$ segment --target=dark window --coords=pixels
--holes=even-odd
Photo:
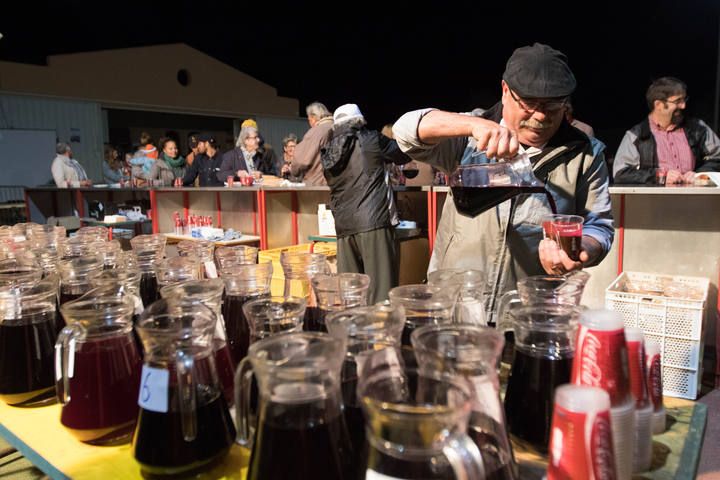
[[[190,72],[186,69],[180,69],[177,73],[177,80],[182,86],[187,87],[190,83],[191,79]]]

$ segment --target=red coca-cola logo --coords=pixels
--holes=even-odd
[[[647,385],[652,403],[655,411],[659,410],[662,405],[662,393],[663,389],[662,382],[662,372],[660,355],[656,354],[647,358]]]
[[[612,438],[612,433],[610,420],[608,411],[597,413],[593,426],[590,440],[591,448],[591,458],[595,480],[616,480],[616,472]]]
[[[604,331],[591,330],[582,325],[578,330],[576,352],[571,377],[574,384],[599,387],[607,391],[611,398],[611,404],[614,406],[626,403],[630,392],[630,385],[628,369],[627,348],[625,343],[624,330]]]
[[[646,383],[645,360],[643,342],[639,341],[627,341],[629,370],[631,386],[631,390],[636,400],[636,408],[643,408],[647,406],[649,401]]]

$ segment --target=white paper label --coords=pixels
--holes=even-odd
[[[135,295],[133,295],[134,305],[135,303],[134,315],[138,315],[142,314],[144,310],[144,306],[142,300],[139,296]]]
[[[143,364],[138,404],[142,408],[151,411],[162,413],[167,413],[168,409],[168,396],[169,374],[168,370],[153,368]]]
[[[401,478],[389,476],[375,472],[374,470],[368,469],[366,472],[365,480],[405,480]]]
[[[204,263],[206,275],[207,278],[218,278],[218,276],[215,263],[212,261],[206,261]]]

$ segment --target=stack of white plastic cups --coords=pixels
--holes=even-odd
[[[628,480],[632,476],[635,421],[635,402],[631,394],[627,358],[627,349],[623,321],[617,312],[605,310],[587,310],[582,315],[577,334],[576,349],[571,378],[572,384],[599,387],[609,394],[611,406],[610,412],[617,476],[618,480]]]
[[[663,402],[663,389],[660,345],[656,341],[646,339],[645,343],[646,361],[647,387],[653,408],[652,425],[652,430],[653,434],[659,434],[664,432],[666,428],[666,413]]]
[[[636,411],[636,425],[633,452],[633,473],[649,470],[652,459],[652,424],[653,408],[649,398],[646,382],[644,340],[644,335],[642,330],[638,328],[625,328],[625,334],[628,352],[628,360],[632,394],[635,399]]]
[[[549,459],[546,480],[584,479],[596,480],[617,478],[610,417],[610,397],[605,390],[595,387],[579,386],[570,384],[561,386],[556,389],[549,450]]]

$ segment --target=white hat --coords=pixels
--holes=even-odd
[[[333,115],[333,119],[335,124],[340,124],[352,120],[356,119],[365,120],[359,108],[356,104],[344,104],[336,109]]]

